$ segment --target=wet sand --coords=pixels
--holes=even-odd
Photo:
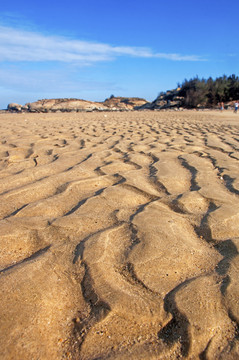
[[[239,353],[239,137],[239,115],[231,113],[186,111],[179,112],[79,113],[47,114],[0,114],[0,287],[0,337],[1,359],[27,360],[60,359],[94,360],[99,359],[239,359]]]

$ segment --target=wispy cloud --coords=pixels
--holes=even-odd
[[[73,63],[77,63],[81,65],[87,65],[102,61],[110,61],[122,56],[128,56],[142,58],[159,58],[174,61],[203,61],[206,60],[196,55],[185,55],[170,53],[160,53],[154,52],[149,48],[141,47],[113,46],[108,44],[85,41],[78,40],[65,37],[45,35],[40,33],[19,29],[4,26],[0,26],[0,61],[20,62],[21,61],[36,62],[55,61]]]

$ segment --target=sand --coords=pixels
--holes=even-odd
[[[91,360],[96,359],[239,359],[239,144],[239,115],[231,112],[154,112],[33,114],[0,114],[0,248],[1,252],[0,261],[0,358],[17,360],[68,359]]]

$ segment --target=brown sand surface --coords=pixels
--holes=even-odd
[[[68,359],[86,360],[109,359],[239,359],[239,116],[231,113],[185,111],[181,112],[82,113],[46,114],[0,114],[0,289],[0,358],[17,360]]]

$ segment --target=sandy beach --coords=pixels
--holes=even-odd
[[[239,359],[239,115],[228,111],[136,112],[31,114],[0,114],[0,291],[0,358],[6,360],[72,359],[77,360],[118,359]]]

